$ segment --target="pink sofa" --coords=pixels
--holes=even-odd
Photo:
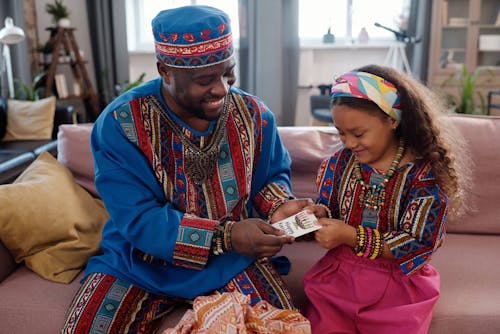
[[[500,333],[500,204],[500,188],[497,183],[500,179],[500,117],[460,116],[454,115],[449,117],[449,122],[458,127],[470,144],[471,162],[475,162],[474,175],[474,185],[469,199],[475,204],[475,211],[463,217],[458,221],[450,221],[447,226],[447,234],[445,242],[431,262],[440,271],[442,295],[436,307],[429,333]],[[0,242],[0,333],[57,333],[61,326],[65,312],[78,286],[82,274],[70,284],[55,283],[42,279],[21,264],[16,264],[7,249]],[[334,127],[282,127],[279,131],[292,156],[292,180],[295,193],[299,197],[315,197],[314,181],[319,162],[341,145]],[[95,192],[92,180],[93,171],[92,160],[88,143],[91,125],[65,125],[60,128],[59,139],[59,159],[72,171],[76,181],[90,192]],[[285,277],[299,306],[305,299],[302,289],[302,276],[325,251],[312,242],[297,242],[283,248],[281,255],[285,255],[292,261],[291,272]],[[181,310],[163,324],[163,329],[172,325],[183,315]]]

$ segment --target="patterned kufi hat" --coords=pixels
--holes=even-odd
[[[200,5],[192,5],[161,11],[152,21],[152,26],[155,43],[156,56],[159,61],[169,66],[183,68],[198,68],[217,64],[226,61],[232,57],[234,53],[232,36],[229,17],[225,12],[212,7]]]

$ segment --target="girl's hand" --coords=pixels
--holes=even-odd
[[[271,223],[273,223],[287,218],[303,210],[304,208],[312,203],[312,199],[307,198],[303,199],[298,199],[290,200],[282,204],[278,208],[274,213],[271,218]]]
[[[320,218],[319,222],[322,226],[322,228],[316,231],[314,235],[317,242],[324,248],[328,249],[332,249],[337,247],[343,244],[353,247],[356,241],[356,232],[355,228],[347,224],[340,220],[336,219]]]
[[[328,213],[324,206],[315,204],[310,204],[305,207],[304,210],[308,211],[313,214],[319,219],[322,218],[326,218],[328,217]]]

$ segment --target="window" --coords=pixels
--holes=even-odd
[[[218,8],[224,11],[230,16],[233,35],[235,41],[239,40],[238,0],[148,0],[126,0],[128,47],[129,51],[139,51],[154,52],[153,36],[151,30],[151,22],[158,12],[165,9],[178,7],[193,4],[207,5]]]
[[[299,0],[299,35],[302,44],[321,42],[323,36],[330,29],[336,41],[340,42],[349,43],[356,40],[361,29],[365,27],[369,35],[371,40],[394,40],[394,33],[382,28],[374,26],[376,22],[393,30],[406,29],[410,3],[410,0],[386,0],[382,2],[370,0],[339,0],[335,1],[327,0]]]
[[[299,0],[299,35],[302,44],[313,43],[320,43],[324,34],[330,29],[335,36],[336,42],[343,43],[349,43],[355,41],[362,27],[366,28],[371,40],[381,40],[390,41],[394,40],[394,34],[388,30],[374,26],[375,21],[393,30],[406,29],[409,9],[411,0],[386,0],[382,2],[370,0]],[[192,4],[200,4],[209,5],[224,10],[231,18],[234,40],[237,45],[239,36],[238,0],[126,0],[127,10],[127,25],[128,47],[130,51],[140,51],[153,52],[154,48],[151,30],[151,22],[155,15],[162,10]]]

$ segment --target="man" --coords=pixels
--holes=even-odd
[[[236,291],[250,296],[252,304],[264,299],[279,308],[293,308],[289,293],[279,275],[268,259],[293,239],[263,220],[276,221],[296,213],[306,205],[307,200],[292,200],[289,178],[290,158],[279,137],[273,115],[258,98],[232,87],[235,81],[232,38],[228,15],[217,9],[205,6],[189,6],[160,12],[152,22],[159,77],[119,97],[109,105],[95,123],[91,140],[96,172],[96,185],[110,215],[102,236],[102,254],[89,260],[84,282],[70,307],[63,333],[122,333],[153,332],[177,303],[189,301],[200,295]]]

